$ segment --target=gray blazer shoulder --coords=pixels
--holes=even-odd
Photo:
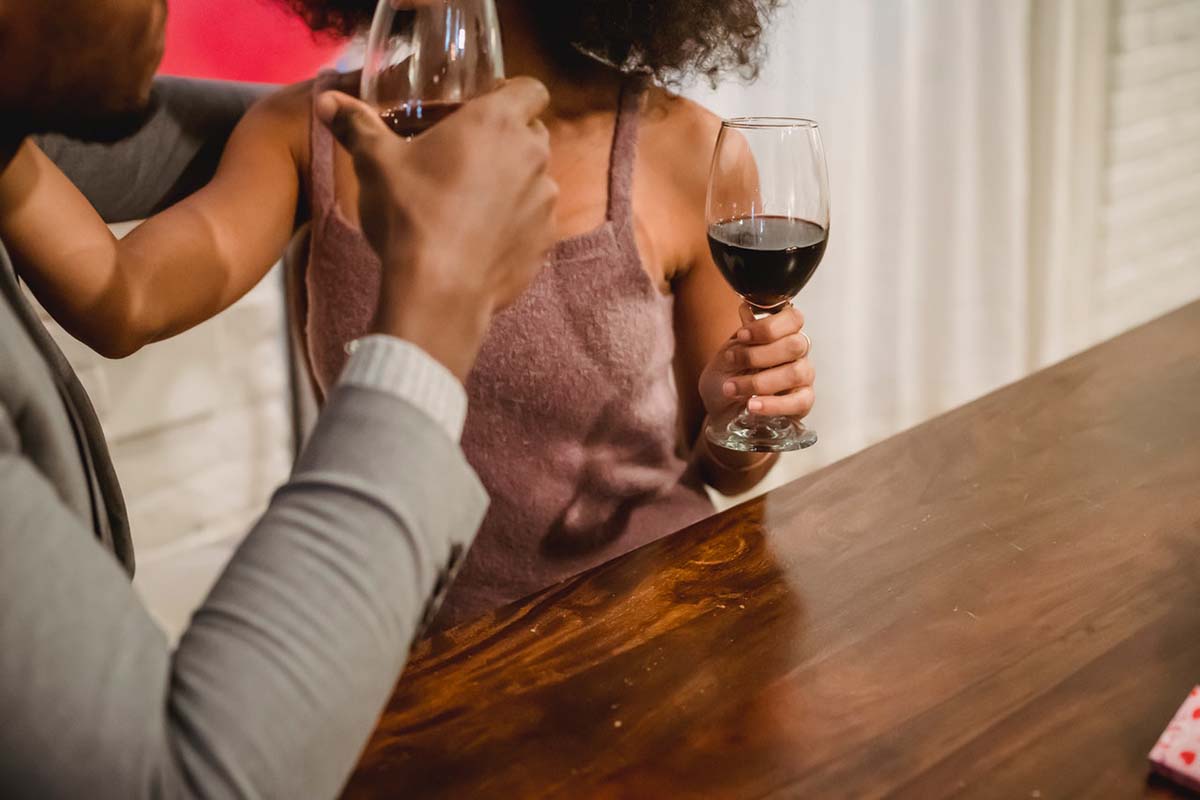
[[[152,96],[152,112],[136,134],[115,144],[86,143],[55,135],[40,136],[37,143],[86,196],[108,222],[142,219],[167,207],[204,186],[213,175],[227,139],[249,106],[276,88],[269,85],[161,77],[155,80]]]

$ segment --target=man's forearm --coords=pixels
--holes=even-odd
[[[342,384],[335,392],[291,480],[237,553],[172,655],[110,556],[90,541],[89,532],[60,505],[52,488],[25,462],[0,406],[0,547],[0,641],[0,782],[17,796],[60,797],[240,796],[332,798],[340,790],[397,678],[431,592],[454,551],[470,543],[487,503],[482,489],[447,433],[410,405],[382,391]]]
[[[112,145],[84,143],[55,135],[37,137],[38,144],[82,192],[108,222],[143,219],[167,207],[205,185],[213,175],[227,139],[248,107],[273,87],[259,85],[159,77],[153,91],[154,111],[137,134]]]
[[[335,392],[294,475],[218,583],[181,642],[174,673],[192,697],[213,699],[185,727],[201,731],[201,740],[220,744],[221,753],[190,751],[193,777],[221,786],[230,767],[243,769],[247,796],[332,797],[342,786],[400,673],[435,585],[450,565],[453,551],[471,543],[486,506],[486,495],[448,438],[424,417],[383,393],[342,385]],[[409,416],[415,423],[397,425],[397,414]]]

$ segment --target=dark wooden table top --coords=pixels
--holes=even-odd
[[[1173,796],[1174,789],[1148,777],[1146,754],[1200,675],[1200,304],[1195,304],[751,502],[474,623],[422,643],[348,790],[348,797],[654,798],[933,797],[950,796],[1020,798]]]

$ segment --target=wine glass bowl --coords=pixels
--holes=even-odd
[[[411,138],[450,115],[465,102],[489,91],[503,81],[505,75],[502,41],[494,0],[437,0],[412,10],[400,11],[392,7],[390,0],[379,0],[368,40],[361,81],[361,98],[376,108],[392,130],[405,138]]]
[[[824,254],[827,241],[826,229],[811,221],[780,216],[734,217],[711,223],[709,229],[710,246],[718,267],[729,284],[754,309],[769,313],[780,309],[793,299],[812,277]]]
[[[731,287],[761,316],[784,309],[811,279],[825,254],[829,228],[829,191],[824,152],[817,124],[811,120],[779,117],[743,117],[724,121],[717,142],[710,175],[706,212],[710,249],[715,263]],[[815,445],[818,436],[796,419],[755,415],[743,407],[710,421],[705,434],[711,443],[728,449],[751,452],[784,452]]]

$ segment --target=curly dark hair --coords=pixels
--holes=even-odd
[[[566,60],[580,52],[609,63],[625,73],[640,73],[666,85],[677,85],[692,76],[704,77],[714,84],[721,75],[731,73],[748,80],[756,77],[765,51],[763,33],[774,11],[786,0],[502,0],[526,3],[546,42],[560,51]],[[369,26],[376,4],[375,0],[280,0],[303,18],[316,33],[348,37]]]

